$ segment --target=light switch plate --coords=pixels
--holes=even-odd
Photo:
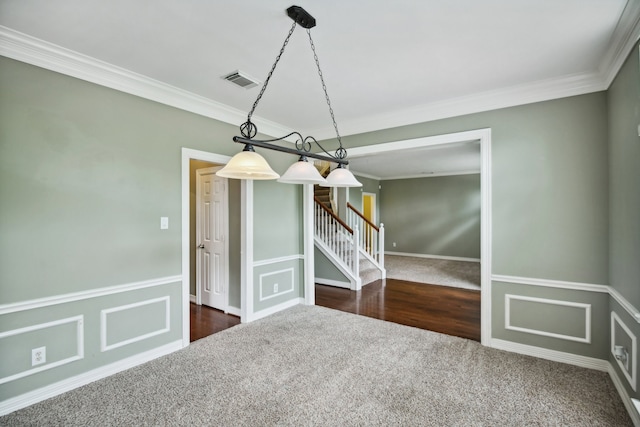
[[[169,228],[169,218],[167,217],[161,217],[160,224],[160,228],[164,230]]]

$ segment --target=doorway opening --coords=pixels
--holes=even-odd
[[[208,152],[182,148],[182,293],[183,297],[182,316],[182,338],[183,346],[189,345],[192,337],[201,338],[236,324],[240,323],[241,303],[241,251],[239,246],[241,225],[244,220],[241,213],[243,202],[240,189],[240,183],[236,180],[228,180],[227,195],[227,205],[228,209],[226,230],[221,249],[215,247],[208,258],[212,260],[214,251],[223,251],[218,263],[227,264],[218,287],[222,286],[225,294],[222,305],[214,304],[220,307],[219,311],[202,305],[204,293],[198,289],[198,252],[203,250],[198,247],[203,243],[197,236],[197,170],[206,171],[224,165],[229,161],[230,157]],[[213,232],[213,223],[209,222],[209,233]],[[210,189],[214,190],[213,182],[210,178],[209,183]],[[209,290],[217,286],[210,282]],[[209,214],[216,210],[210,205]],[[203,173],[211,178],[212,174]]]
[[[348,151],[350,159],[381,154],[432,146],[449,146],[466,142],[477,141],[480,146],[480,264],[481,268],[480,279],[481,284],[480,297],[480,322],[481,344],[490,345],[491,337],[491,128],[468,131],[406,140],[353,148]],[[384,221],[384,217],[378,219]]]

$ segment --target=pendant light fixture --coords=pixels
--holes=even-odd
[[[346,159],[347,153],[343,146],[318,59],[310,31],[316,24],[315,18],[299,6],[292,6],[287,9],[287,14],[294,22],[267,77],[263,86],[248,115],[247,121],[240,126],[240,132],[242,136],[235,136],[232,141],[246,145],[243,151],[235,155],[228,164],[216,173],[218,176],[239,179],[266,180],[279,178],[278,174],[272,170],[265,159],[255,151],[254,146],[295,155],[300,159],[290,167],[278,181],[283,183],[304,184],[319,184],[323,186],[340,187],[358,187],[362,185],[346,167],[349,163]],[[250,120],[268,85],[270,79],[297,25],[301,26],[306,29],[326,100],[333,123],[339,146],[333,155],[327,152],[313,136],[304,137],[298,132],[293,132],[282,137],[268,140],[258,140],[253,138],[257,135],[257,126]],[[337,167],[324,179],[312,163],[308,162],[308,157],[336,163]],[[273,144],[294,135],[296,136],[295,148]],[[314,143],[324,154],[318,154],[311,151]]]

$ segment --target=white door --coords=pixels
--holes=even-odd
[[[199,302],[226,312],[228,303],[227,293],[228,281],[228,206],[227,179],[216,176],[215,172],[222,167],[211,167],[213,168],[197,169],[196,174],[196,224],[197,248],[196,267],[196,284]]]

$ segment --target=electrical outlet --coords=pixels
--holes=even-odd
[[[396,246],[396,242],[393,242],[392,245],[395,249]]]
[[[46,347],[38,347],[40,348],[36,348],[32,349],[32,366],[34,366],[42,364],[46,362]]]
[[[278,293],[278,283],[275,283],[273,288],[273,292],[276,293]]]
[[[160,222],[160,228],[164,230],[169,228],[169,218],[167,217],[161,217]]]
[[[629,355],[627,349],[620,345],[615,345],[614,348],[614,357],[620,361],[624,366],[627,371],[629,371]]]

